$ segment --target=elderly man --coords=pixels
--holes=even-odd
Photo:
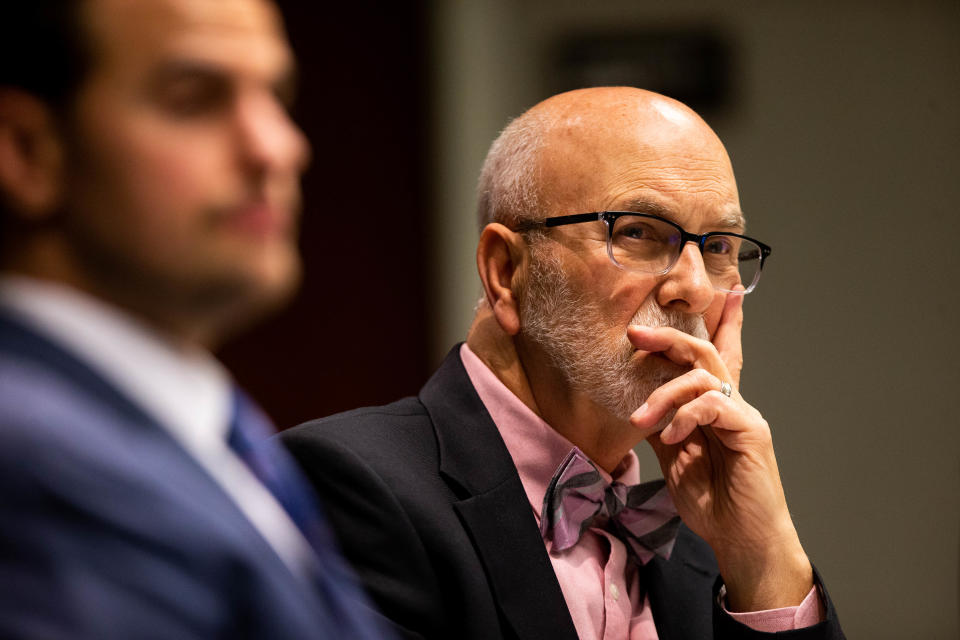
[[[275,6],[264,0],[32,0],[5,4],[0,13],[0,394],[0,638],[380,638],[356,579],[334,550],[308,485],[281,446],[259,447],[271,428],[206,350],[288,296],[299,276],[295,229],[300,175],[308,156],[307,144],[284,110],[294,62]]]
[[[631,88],[599,88],[561,94],[539,104],[510,124],[491,148],[480,180],[478,268],[485,295],[465,343],[455,348],[418,397],[308,423],[282,435],[321,493],[360,576],[386,615],[410,638],[755,638],[791,628],[797,638],[842,638],[832,605],[802,548],[785,502],[767,424],[738,392],[743,295],[754,289],[770,247],[746,236],[730,160],[717,136],[691,109],[666,97]],[[632,448],[647,439],[660,461],[665,481],[640,484],[637,458]]]

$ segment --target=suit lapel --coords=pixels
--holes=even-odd
[[[121,493],[136,481],[145,483],[154,490],[171,497],[169,501],[192,505],[199,514],[217,514],[213,520],[223,523],[236,535],[242,535],[254,551],[252,558],[275,558],[274,566],[283,563],[228,494],[164,427],[95,370],[66,350],[0,309],[0,355],[20,363],[36,367],[36,374],[24,371],[22,375],[43,375],[38,385],[61,384],[77,394],[77,405],[106,410],[93,428],[83,431],[83,446],[98,451],[96,458],[103,463],[98,472],[104,477],[116,476],[115,490]],[[135,433],[138,446],[147,450],[137,452],[136,465],[130,466],[131,451],[123,447],[130,440],[121,436],[125,433]],[[92,489],[77,499],[82,503],[90,503],[93,509],[103,502],[98,491]],[[100,482],[99,477],[80,478],[76,485],[79,495],[85,481]],[[153,527],[155,523],[146,521],[135,526]],[[149,538],[157,532],[148,531],[143,534]],[[71,436],[81,437],[76,431]]]
[[[500,434],[472,385],[460,359],[458,344],[421,392],[420,398],[430,415],[438,438],[441,474],[459,498],[453,505],[474,544],[503,616],[519,638],[576,639],[577,634],[515,467]]]
[[[47,338],[35,332],[25,324],[0,311],[0,348],[4,353],[29,362],[34,362],[44,369],[58,374],[79,390],[118,412],[125,418],[135,423],[148,424],[158,429],[162,428],[141,409],[98,373],[72,354]]]

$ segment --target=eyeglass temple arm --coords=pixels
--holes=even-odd
[[[549,227],[553,227],[584,222],[598,220],[603,220],[605,212],[591,212],[589,213],[574,214],[547,218],[543,221],[544,226]]]

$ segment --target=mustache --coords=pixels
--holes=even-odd
[[[654,328],[661,327],[671,327],[694,337],[706,340],[709,336],[706,327],[704,318],[702,314],[695,314],[685,313],[675,309],[665,309],[655,302],[648,300],[635,314],[631,321],[632,324]]]

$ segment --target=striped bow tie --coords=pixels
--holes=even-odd
[[[663,480],[656,480],[629,487],[619,482],[607,484],[596,467],[576,446],[567,456],[554,475],[545,495],[541,519],[541,533],[544,539],[552,541],[554,549],[562,551],[575,545],[584,531],[588,529],[597,517],[606,516],[612,525],[613,533],[627,544],[641,564],[646,564],[655,554],[669,559],[680,523],[680,519]]]

